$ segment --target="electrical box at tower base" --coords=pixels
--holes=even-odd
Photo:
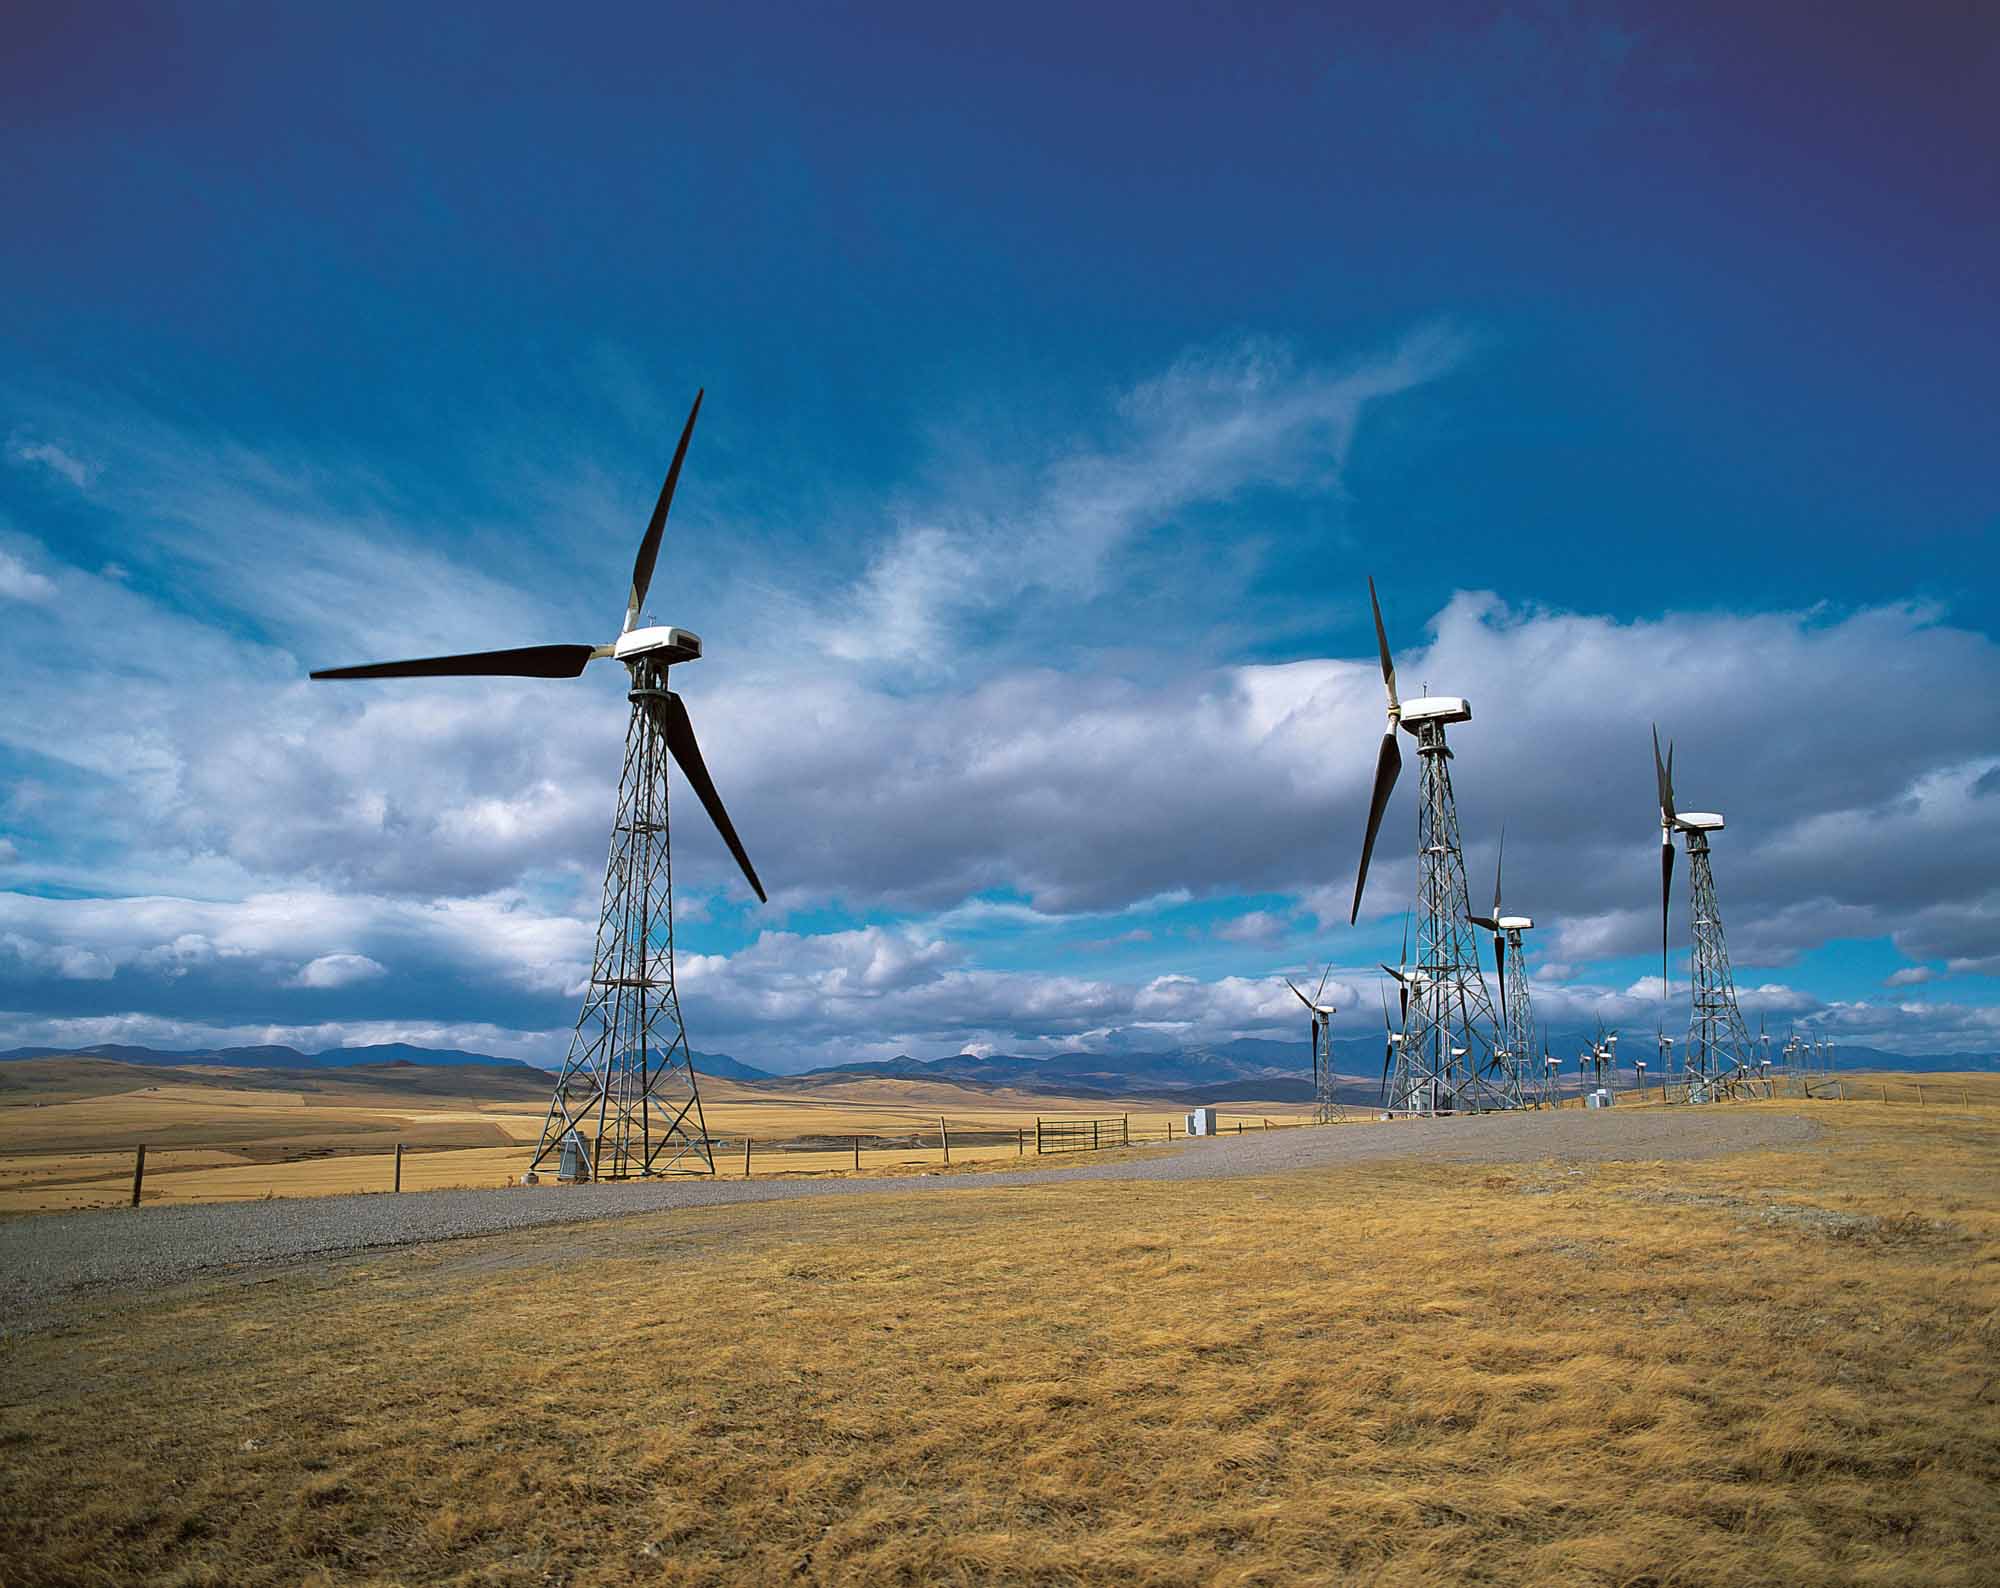
[[[1213,1108],[1200,1108],[1189,1112],[1186,1116],[1186,1131],[1189,1136],[1212,1136],[1218,1133],[1217,1111]]]
[[[561,1146],[558,1176],[559,1180],[577,1182],[591,1179],[588,1151],[579,1133],[573,1130],[564,1139]]]
[[[1612,1106],[1614,1101],[1612,1093],[1607,1088],[1598,1088],[1586,1094],[1586,1106],[1590,1108],[1607,1108]]]

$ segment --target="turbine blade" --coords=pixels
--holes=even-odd
[[[1495,929],[1493,938],[1496,966],[1496,979],[1499,991],[1500,1009],[1502,1024],[1504,1029],[1507,1019],[1507,994],[1505,982],[1505,970],[1504,937]]]
[[[629,632],[637,626],[654,572],[665,524],[704,393],[698,390],[649,524],[636,557],[623,632]]]
[[[1492,914],[1495,921],[1502,913],[1502,899],[1501,880],[1504,861],[1504,823],[1500,835],[1498,852],[1496,858],[1496,875]]]
[[[1323,994],[1325,985],[1330,976],[1331,966],[1330,959],[1323,971],[1313,999],[1316,1007],[1320,999]]]
[[[1675,851],[1670,833],[1663,833],[1662,864],[1662,945],[1663,967],[1663,998],[1670,989],[1670,979],[1668,969],[1668,926],[1671,890]]]
[[[1467,916],[1467,923],[1490,932],[1498,933],[1498,929],[1495,918],[1487,917]]]
[[[694,736],[690,720],[679,696],[668,690],[662,702],[662,727],[668,746],[697,797],[702,803],[760,901],[766,901],[765,891],[740,841],[709,776]]]
[[[314,680],[327,680],[459,676],[566,678],[579,676],[597,648],[591,646],[558,644],[527,647],[316,670],[308,674]]]
[[[1657,721],[1652,727],[1652,775],[1660,791],[1660,821],[1667,822],[1674,820],[1674,774],[1668,771],[1668,763],[1660,759],[1660,725]]]
[[[1400,984],[1405,982],[1404,973],[1383,963],[1380,967]]]
[[[1401,761],[1400,750],[1396,740],[1396,731],[1393,724],[1385,734],[1378,752],[1378,759],[1364,839],[1364,846],[1358,871],[1350,917],[1350,926],[1355,923],[1383,813],[1400,771]]]
[[[1298,987],[1285,977],[1286,984],[1300,1001],[1304,1005],[1313,1013],[1315,1025],[1317,1024],[1317,1012],[1313,1001],[1308,999]]]
[[[1400,711],[1395,684],[1394,670],[1375,587],[1371,575],[1368,580],[1372,611],[1389,710],[1394,714]]]

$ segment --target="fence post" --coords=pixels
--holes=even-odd
[[[1094,1119],[1091,1121],[1093,1138],[1092,1145],[1093,1150],[1097,1150],[1099,1146],[1099,1130],[1098,1121]]]
[[[135,1166],[131,1196],[131,1204],[134,1208],[140,1205],[146,1150],[145,1144],[139,1144],[136,1150]]]
[[[395,1147],[394,1179],[393,1188],[395,1192],[400,1193],[404,1145],[399,1141]]]
[[[1025,1151],[1025,1127],[1017,1127],[1017,1156],[1023,1156]]]
[[[1042,1155],[1043,1151],[1043,1138],[1042,1121],[1038,1116],[1036,1124],[1037,1150],[1038,1155]]]
[[[590,1165],[590,1178],[594,1182],[602,1178],[599,1163],[601,1153],[602,1135],[600,1131],[594,1136]]]
[[[744,1176],[747,1180],[751,1175],[751,1154],[752,1138],[746,1135],[744,1154]]]
[[[853,1157],[854,1169],[858,1172],[861,1166],[860,1145],[859,1137],[855,1136],[853,1140]]]
[[[1129,1129],[1129,1113],[1121,1116],[1121,1145],[1130,1146]]]
[[[1881,1094],[1881,1101],[1886,1105],[1889,1101],[1887,1093],[1886,1083],[1883,1083],[1880,1088]]]
[[[944,1163],[949,1164],[949,1145],[948,1130],[945,1119],[941,1115],[940,1120],[940,1132]]]
[[[1243,1123],[1240,1118],[1237,1123],[1236,1132],[1240,1136],[1243,1132]]]

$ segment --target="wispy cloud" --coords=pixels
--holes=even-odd
[[[1282,346],[1259,342],[1186,357],[1116,400],[1109,439],[1073,445],[1007,501],[957,501],[911,510],[849,597],[846,613],[827,631],[827,649],[850,661],[942,661],[957,642],[965,615],[1001,607],[1034,589],[1066,601],[1086,599],[1098,589],[1106,560],[1122,543],[1196,505],[1225,502],[1254,485],[1338,490],[1361,416],[1370,402],[1431,382],[1460,362],[1469,343],[1459,333],[1431,326],[1375,357],[1343,369],[1302,368]]]
[[[38,466],[60,477],[78,490],[87,489],[98,470],[59,444],[34,440],[17,431],[7,442],[7,456],[15,465]]]

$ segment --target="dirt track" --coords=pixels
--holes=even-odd
[[[1091,1180],[1165,1181],[1335,1170],[1345,1165],[1397,1159],[1482,1163],[1536,1161],[1683,1160],[1757,1148],[1802,1145],[1821,1134],[1818,1124],[1767,1106],[1509,1114],[1290,1130],[1198,1141],[1113,1161],[994,1173],[851,1179],[738,1181],[708,1180],[314,1198],[217,1205],[21,1216],[0,1222],[0,1335],[33,1325],[47,1305],[79,1290],[166,1285],[212,1271],[676,1209],[836,1195],[968,1192],[999,1186]]]

